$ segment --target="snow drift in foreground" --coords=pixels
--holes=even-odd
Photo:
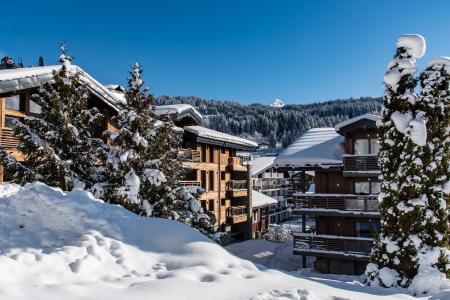
[[[308,279],[271,270],[260,270],[252,263],[234,256],[196,231],[178,222],[153,218],[141,218],[117,206],[106,204],[80,189],[65,193],[40,183],[34,183],[21,187],[9,184],[0,185],[0,295],[0,299],[97,299],[216,299],[337,299],[412,299],[401,290],[364,287],[357,283],[340,283],[320,278]]]

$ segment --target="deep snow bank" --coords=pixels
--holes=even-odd
[[[196,231],[178,222],[151,218],[141,218],[120,207],[106,204],[79,189],[67,194],[39,183],[33,183],[23,187],[7,184],[0,186],[0,299],[109,299],[258,299],[331,299],[335,296],[345,299],[376,299],[380,296],[385,299],[396,299],[399,291],[375,289],[348,284],[341,286],[318,280],[314,281],[292,276],[275,271],[260,271],[251,262],[237,258]],[[398,296],[403,299],[410,297],[403,294]]]

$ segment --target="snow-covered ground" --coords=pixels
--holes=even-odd
[[[194,230],[178,222],[153,218],[141,218],[120,207],[107,204],[95,199],[89,194],[80,190],[65,193],[35,182],[22,187],[6,184],[0,186],[0,287],[0,299],[65,299],[106,299],[110,300],[123,299],[281,299],[413,299],[402,290],[365,287],[358,283],[349,283],[333,279],[308,277],[259,268],[249,261],[237,257]],[[435,295],[434,299],[449,299],[450,291]]]

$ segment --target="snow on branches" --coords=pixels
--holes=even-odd
[[[416,74],[416,58],[423,57],[425,50],[425,40],[420,35],[406,35],[398,38],[396,55],[389,64],[385,77],[386,87],[382,120],[378,125],[380,144],[379,162],[381,169],[380,211],[382,216],[381,225],[381,232],[372,252],[371,262],[366,269],[369,283],[374,285],[407,287],[412,294],[423,294],[435,292],[447,284],[446,275],[450,274],[449,230],[447,205],[450,175],[449,171],[450,139],[450,98],[448,92],[450,77],[448,72],[449,60],[445,58],[434,59],[417,79]],[[419,80],[422,88],[419,96],[413,92]]]

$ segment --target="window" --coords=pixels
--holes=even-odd
[[[206,200],[200,200],[201,206],[204,211],[206,211]]]
[[[209,211],[212,211],[213,213],[214,209],[214,200],[209,200],[209,206],[208,204]]]
[[[215,147],[211,146],[209,148],[209,162],[211,163],[215,163],[214,156],[214,148]]]
[[[209,173],[209,189],[210,191],[214,191],[214,173],[215,172],[211,171]]]
[[[226,154],[226,149],[225,148],[221,148],[221,152],[222,154]]]
[[[9,116],[5,116],[5,127],[12,128],[13,128],[13,125],[14,121],[21,121],[21,118]]]
[[[354,183],[354,193],[357,194],[379,194],[380,192],[380,182],[376,181],[370,181],[372,182],[366,181],[358,181]]]
[[[221,180],[224,181],[226,177],[226,173],[222,171],[221,174]]]
[[[20,95],[13,95],[15,96],[7,97],[5,99],[5,108],[18,111],[23,110],[23,107]]]
[[[354,185],[354,193],[357,194],[370,194],[370,183],[368,182],[355,182]]]
[[[42,111],[41,106],[34,102],[30,100],[29,105],[29,112],[31,113],[40,114]]]
[[[380,224],[378,223],[374,223],[366,221],[361,221],[363,222],[355,222],[355,236],[360,237],[367,237],[371,238],[376,232],[380,230]]]
[[[379,194],[381,190],[380,183],[381,182],[374,181],[372,182],[371,183],[371,194]]]
[[[206,171],[203,171],[202,169],[201,174],[201,185],[204,190],[206,190]]]
[[[354,154],[357,155],[369,154],[369,140],[367,139],[356,139],[354,145]]]
[[[224,206],[226,205],[226,199],[222,198],[221,201],[221,205]]]
[[[379,151],[379,143],[378,139],[370,139],[370,153],[373,154],[377,154]]]
[[[379,152],[379,144],[378,139],[374,138],[370,138],[372,139],[356,139],[354,143],[354,153],[355,155],[376,154]]]
[[[201,160],[202,162],[206,162],[206,145],[202,145],[201,148],[202,148],[201,150],[202,154],[201,152],[202,159]]]

